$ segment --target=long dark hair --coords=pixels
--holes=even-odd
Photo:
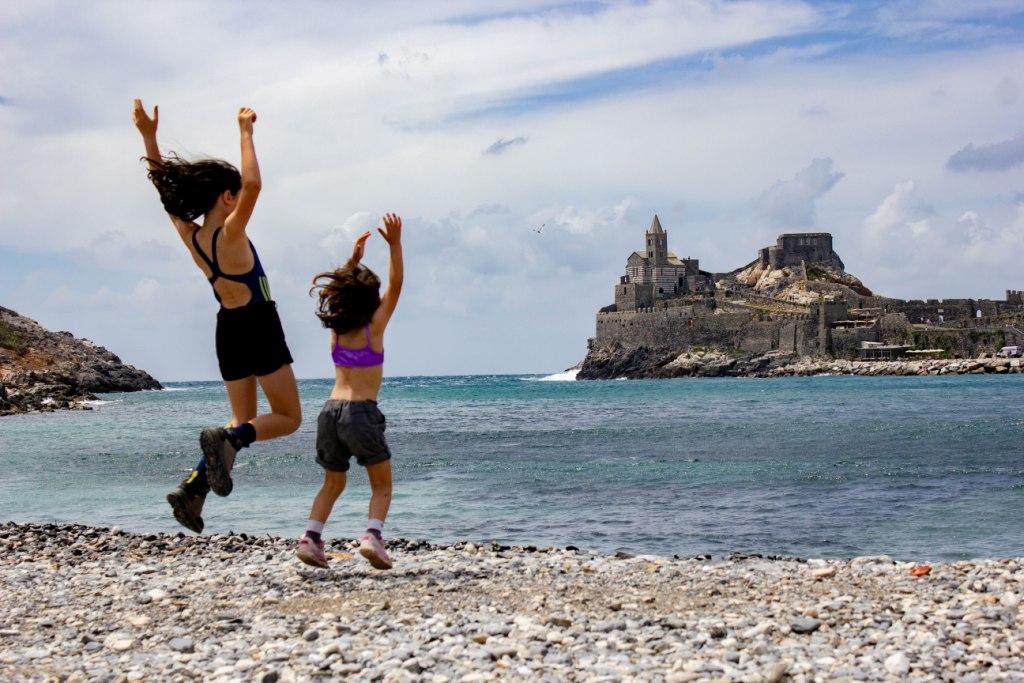
[[[149,164],[148,176],[158,190],[163,206],[169,214],[186,221],[192,221],[211,210],[222,193],[228,191],[237,194],[241,188],[241,176],[236,167],[226,161],[215,159],[204,159],[188,162],[172,152],[170,155],[155,159],[143,157]]]
[[[324,327],[332,329],[339,335],[367,325],[380,304],[380,278],[371,270],[363,266],[349,263],[334,271],[324,272],[314,277],[310,295],[316,292],[318,296],[317,317],[321,320]]]

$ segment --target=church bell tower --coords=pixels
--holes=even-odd
[[[655,214],[650,227],[646,234],[646,242],[647,256],[651,259],[653,264],[659,266],[667,264],[668,255],[667,244],[667,234],[663,229],[660,223],[658,216]]]

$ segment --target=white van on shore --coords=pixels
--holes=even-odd
[[[1003,346],[996,355],[999,357],[1008,358],[1014,358],[1021,357],[1022,353],[1022,346],[1012,345],[1014,346]]]

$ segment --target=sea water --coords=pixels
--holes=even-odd
[[[385,379],[380,399],[394,460],[394,498],[386,534],[443,541],[468,540],[680,555],[734,551],[831,557],[881,553],[918,560],[1024,555],[1024,378],[1017,376],[842,377],[568,382],[572,374],[551,376],[406,377]],[[93,409],[0,418],[0,520],[76,522],[142,531],[179,531],[163,498],[199,457],[198,432],[204,426],[224,424],[229,417],[224,389],[219,382],[171,383],[165,391],[104,395]],[[207,531],[300,535],[323,474],[314,461],[315,418],[332,385],[327,379],[300,381],[304,423],[295,435],[253,445],[239,455],[231,497],[209,496],[204,514]],[[353,537],[361,533],[369,492],[364,471],[354,465],[345,492],[326,528],[327,537]]]

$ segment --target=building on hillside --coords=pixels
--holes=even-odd
[[[775,245],[766,247],[759,250],[759,259],[762,266],[770,266],[774,268],[798,267],[805,262],[813,262],[826,264],[844,270],[845,266],[833,249],[833,241],[831,233],[791,233],[779,235]]]
[[[713,275],[699,269],[699,260],[689,258],[681,259],[667,248],[667,233],[662,227],[656,214],[646,235],[646,248],[642,251],[635,251],[627,258],[625,275],[621,276],[619,284],[615,288],[615,301],[617,310],[623,311],[649,307],[657,300],[705,292],[713,289]]]

